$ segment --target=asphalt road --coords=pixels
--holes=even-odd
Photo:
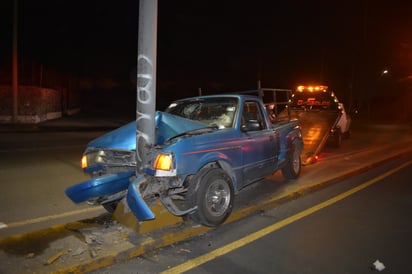
[[[38,132],[0,133],[0,223],[7,227],[0,230],[0,237],[34,230],[73,220],[77,220],[81,217],[96,216],[96,211],[102,210],[98,208],[92,208],[86,205],[75,205],[65,196],[64,189],[71,185],[89,179],[88,175],[84,174],[80,167],[80,159],[86,145],[90,140],[104,133],[100,132]]]
[[[409,261],[412,250],[410,235],[412,228],[412,185],[410,181],[412,174],[412,154],[348,179],[340,181],[332,186],[269,210],[216,229],[198,236],[191,240],[160,249],[141,257],[95,271],[90,273],[234,273],[306,273],[310,274],[325,273],[370,273],[382,271],[382,273],[412,273],[412,266]]]

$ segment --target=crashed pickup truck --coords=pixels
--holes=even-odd
[[[260,96],[241,94],[221,94],[194,97],[175,101],[163,112],[157,111],[155,115],[155,144],[149,151],[149,162],[139,174],[136,168],[136,122],[132,122],[92,141],[88,144],[83,156],[82,165],[84,171],[91,174],[91,179],[82,183],[74,185],[65,190],[67,195],[74,203],[88,202],[91,204],[104,206],[108,211],[113,212],[118,202],[124,199],[131,210],[140,222],[156,218],[150,207],[159,199],[166,209],[176,216],[188,217],[197,223],[207,226],[217,226],[224,222],[231,212],[236,193],[246,186],[280,170],[285,178],[292,180],[298,178],[302,169],[300,156],[303,145],[299,120],[288,120],[272,124]]]

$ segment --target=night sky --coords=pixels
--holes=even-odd
[[[352,86],[355,91],[369,85],[383,68],[390,69],[395,82],[412,74],[412,1],[355,0],[341,1],[213,1],[159,0],[157,69],[158,95],[170,99],[177,94],[181,97],[191,93],[196,94],[199,87],[206,91],[229,91],[255,88],[258,79],[266,87],[292,88],[301,83],[324,83],[339,89],[344,93]],[[110,78],[128,81],[135,76],[137,49],[138,1],[125,0],[119,1],[97,0],[93,1],[63,0],[45,1],[19,0],[19,60],[30,60],[65,71],[74,71],[84,78]],[[7,70],[11,57],[11,30],[12,0],[1,2],[1,56],[0,65]]]

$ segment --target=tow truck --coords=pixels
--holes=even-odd
[[[289,105],[287,105],[287,109],[280,113],[278,119],[282,119],[285,115],[290,115],[300,121],[302,128],[302,135],[304,146],[301,157],[303,165],[315,163],[325,145],[329,145],[335,147],[340,147],[343,138],[349,138],[351,133],[351,119],[345,110],[344,104],[339,101],[334,91],[325,85],[300,85],[292,92]]]

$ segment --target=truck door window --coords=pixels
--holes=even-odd
[[[243,108],[242,117],[242,125],[246,125],[247,122],[250,122],[259,123],[259,130],[260,130],[266,127],[265,126],[262,113],[261,114],[261,110],[259,106],[256,102],[252,101],[246,101]]]

